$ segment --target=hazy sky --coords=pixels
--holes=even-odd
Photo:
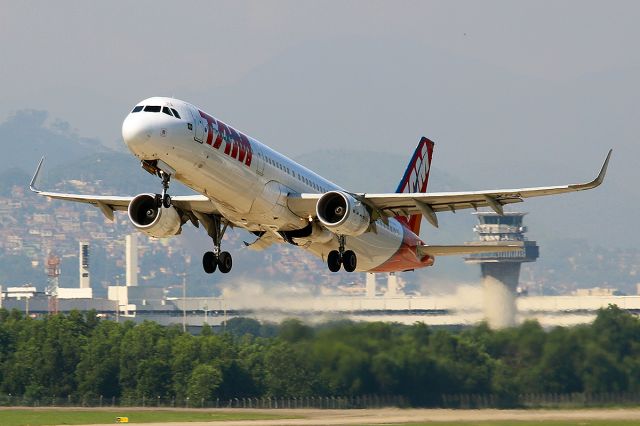
[[[0,121],[22,108],[43,109],[73,125],[81,135],[99,138],[111,146],[118,146],[122,119],[138,100],[155,95],[174,96],[191,102],[288,155],[295,156],[320,148],[349,148],[410,154],[422,133],[435,139],[437,166],[471,183],[475,189],[503,186],[559,184],[593,178],[609,147],[615,148],[607,189],[530,206],[541,214],[586,215],[596,229],[607,225],[613,237],[627,238],[625,223],[638,215],[628,209],[640,207],[638,185],[640,74],[640,3],[617,1],[441,1],[287,1],[171,2],[1,1],[0,6]],[[590,231],[587,225],[577,230],[579,236]]]

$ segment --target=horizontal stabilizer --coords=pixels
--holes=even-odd
[[[432,257],[454,255],[460,255],[480,253],[485,253],[508,252],[523,250],[523,245],[519,243],[511,243],[509,244],[498,244],[494,245],[478,244],[452,245],[427,245],[417,246],[417,254],[421,257],[428,255]]]

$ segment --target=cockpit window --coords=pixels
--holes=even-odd
[[[142,110],[143,108],[143,106],[139,105],[135,107],[134,108],[131,112],[134,113],[136,113]]]
[[[181,118],[176,109],[172,108],[171,109],[171,110],[176,118],[180,119]]]
[[[149,106],[151,105],[144,107],[144,111],[149,112],[159,112],[161,111],[161,107],[159,106]]]
[[[170,116],[172,116],[172,115],[168,107],[167,108],[166,106],[162,108],[162,112]]]

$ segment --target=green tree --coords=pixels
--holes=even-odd
[[[221,371],[217,368],[211,365],[205,364],[201,364],[194,368],[188,381],[187,394],[191,401],[197,404],[200,400],[208,401],[214,399],[216,396],[216,392],[223,380]]]
[[[557,327],[549,333],[544,346],[542,356],[539,364],[535,367],[534,372],[537,378],[537,381],[531,390],[541,392],[570,393],[583,391],[583,384],[579,374],[581,361],[584,357],[583,348],[570,330],[561,327]]]
[[[166,361],[158,358],[150,358],[140,361],[138,367],[136,380],[137,384],[135,393],[138,398],[143,397],[147,398],[162,397],[166,397],[170,394],[171,382],[171,375],[169,367]]]
[[[119,380],[123,394],[141,396],[139,391],[148,389],[147,385],[138,388],[138,380],[151,374],[155,366],[168,364],[169,354],[164,352],[171,347],[166,344],[158,345],[163,336],[169,330],[155,323],[146,321],[138,325],[130,323],[125,323],[123,337],[120,346],[120,357]],[[153,396],[160,395],[156,392],[151,392],[146,396]],[[142,363],[146,361],[158,361],[150,363]],[[145,371],[140,371],[144,365]],[[148,381],[154,381],[150,376]]]
[[[624,365],[616,360],[615,356],[593,342],[589,342],[584,351],[585,357],[583,363],[581,376],[584,383],[584,391],[589,393],[616,392],[626,391],[628,386],[627,379],[627,374],[625,374]]]
[[[172,371],[173,391],[177,397],[182,398],[187,397],[187,385],[192,372],[200,362],[200,339],[185,333],[175,338],[172,343],[171,369]]]
[[[109,397],[119,396],[121,392],[119,381],[120,355],[123,328],[120,324],[109,321],[101,321],[92,330],[83,348],[76,371],[78,386],[78,392],[81,396],[93,398],[100,396]]]
[[[286,319],[281,323],[278,334],[280,338],[288,342],[292,343],[297,342],[303,340],[310,340],[313,336],[313,329],[310,327],[304,324],[298,319]]]
[[[264,363],[266,392],[268,396],[283,397],[298,397],[316,395],[317,385],[316,373],[310,364],[308,354],[304,349],[282,341],[274,344],[266,348]]]

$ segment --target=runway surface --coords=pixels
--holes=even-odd
[[[334,425],[363,425],[423,422],[450,422],[507,421],[545,421],[624,420],[640,420],[640,408],[628,409],[526,410],[456,410],[434,409],[403,409],[389,408],[387,409],[319,410],[311,409],[285,410],[249,410],[227,409],[213,410],[219,412],[255,412],[276,414],[285,416],[289,415],[304,418],[272,420],[252,420],[176,423],[145,423],[146,426],[162,426],[184,424],[191,426],[209,426],[213,425],[238,426],[283,426]]]

